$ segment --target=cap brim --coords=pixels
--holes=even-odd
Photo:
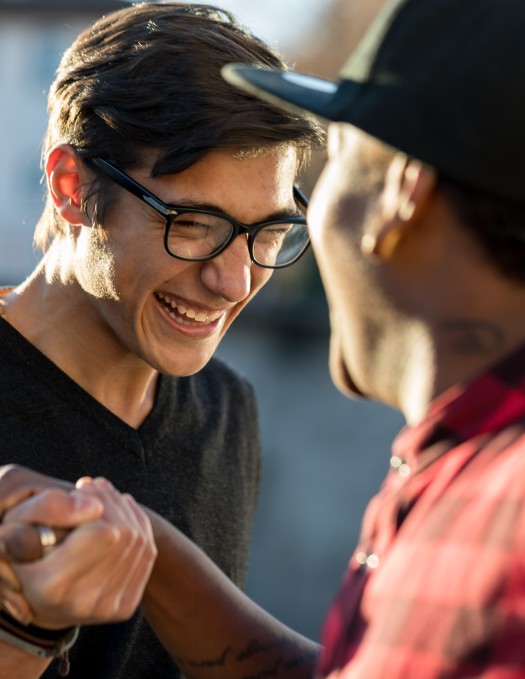
[[[295,72],[288,72],[247,66],[242,64],[228,64],[222,68],[222,74],[226,81],[270,103],[302,113],[306,111],[327,119],[332,119],[333,107],[335,95],[338,89],[337,83],[308,75]]]

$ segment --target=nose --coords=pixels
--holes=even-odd
[[[240,234],[222,253],[214,258],[203,263],[201,270],[201,280],[206,287],[226,301],[233,303],[242,301],[250,294],[252,282],[252,266],[256,266],[251,260],[249,253],[246,234]]]

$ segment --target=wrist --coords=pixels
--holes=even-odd
[[[78,636],[79,628],[75,627],[57,630],[51,630],[32,625],[23,625],[5,612],[0,610],[0,639],[9,644],[31,655],[48,658],[60,658],[59,672],[60,676],[67,676],[69,669],[68,652],[75,642]]]

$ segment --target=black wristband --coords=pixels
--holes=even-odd
[[[0,639],[30,654],[42,657],[58,657],[61,661],[59,672],[61,676],[67,676],[69,668],[68,652],[78,637],[79,627],[73,627],[57,630],[51,630],[32,625],[24,626],[3,610],[0,610]]]

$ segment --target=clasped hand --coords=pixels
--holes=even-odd
[[[156,557],[156,548],[150,522],[146,514],[130,495],[119,493],[106,479],[82,479],[74,486],[15,465],[0,467],[0,512],[2,516],[0,527],[0,604],[21,622],[56,629],[79,625],[121,621],[129,618],[139,605]],[[59,543],[43,555],[39,525],[52,526]]]

